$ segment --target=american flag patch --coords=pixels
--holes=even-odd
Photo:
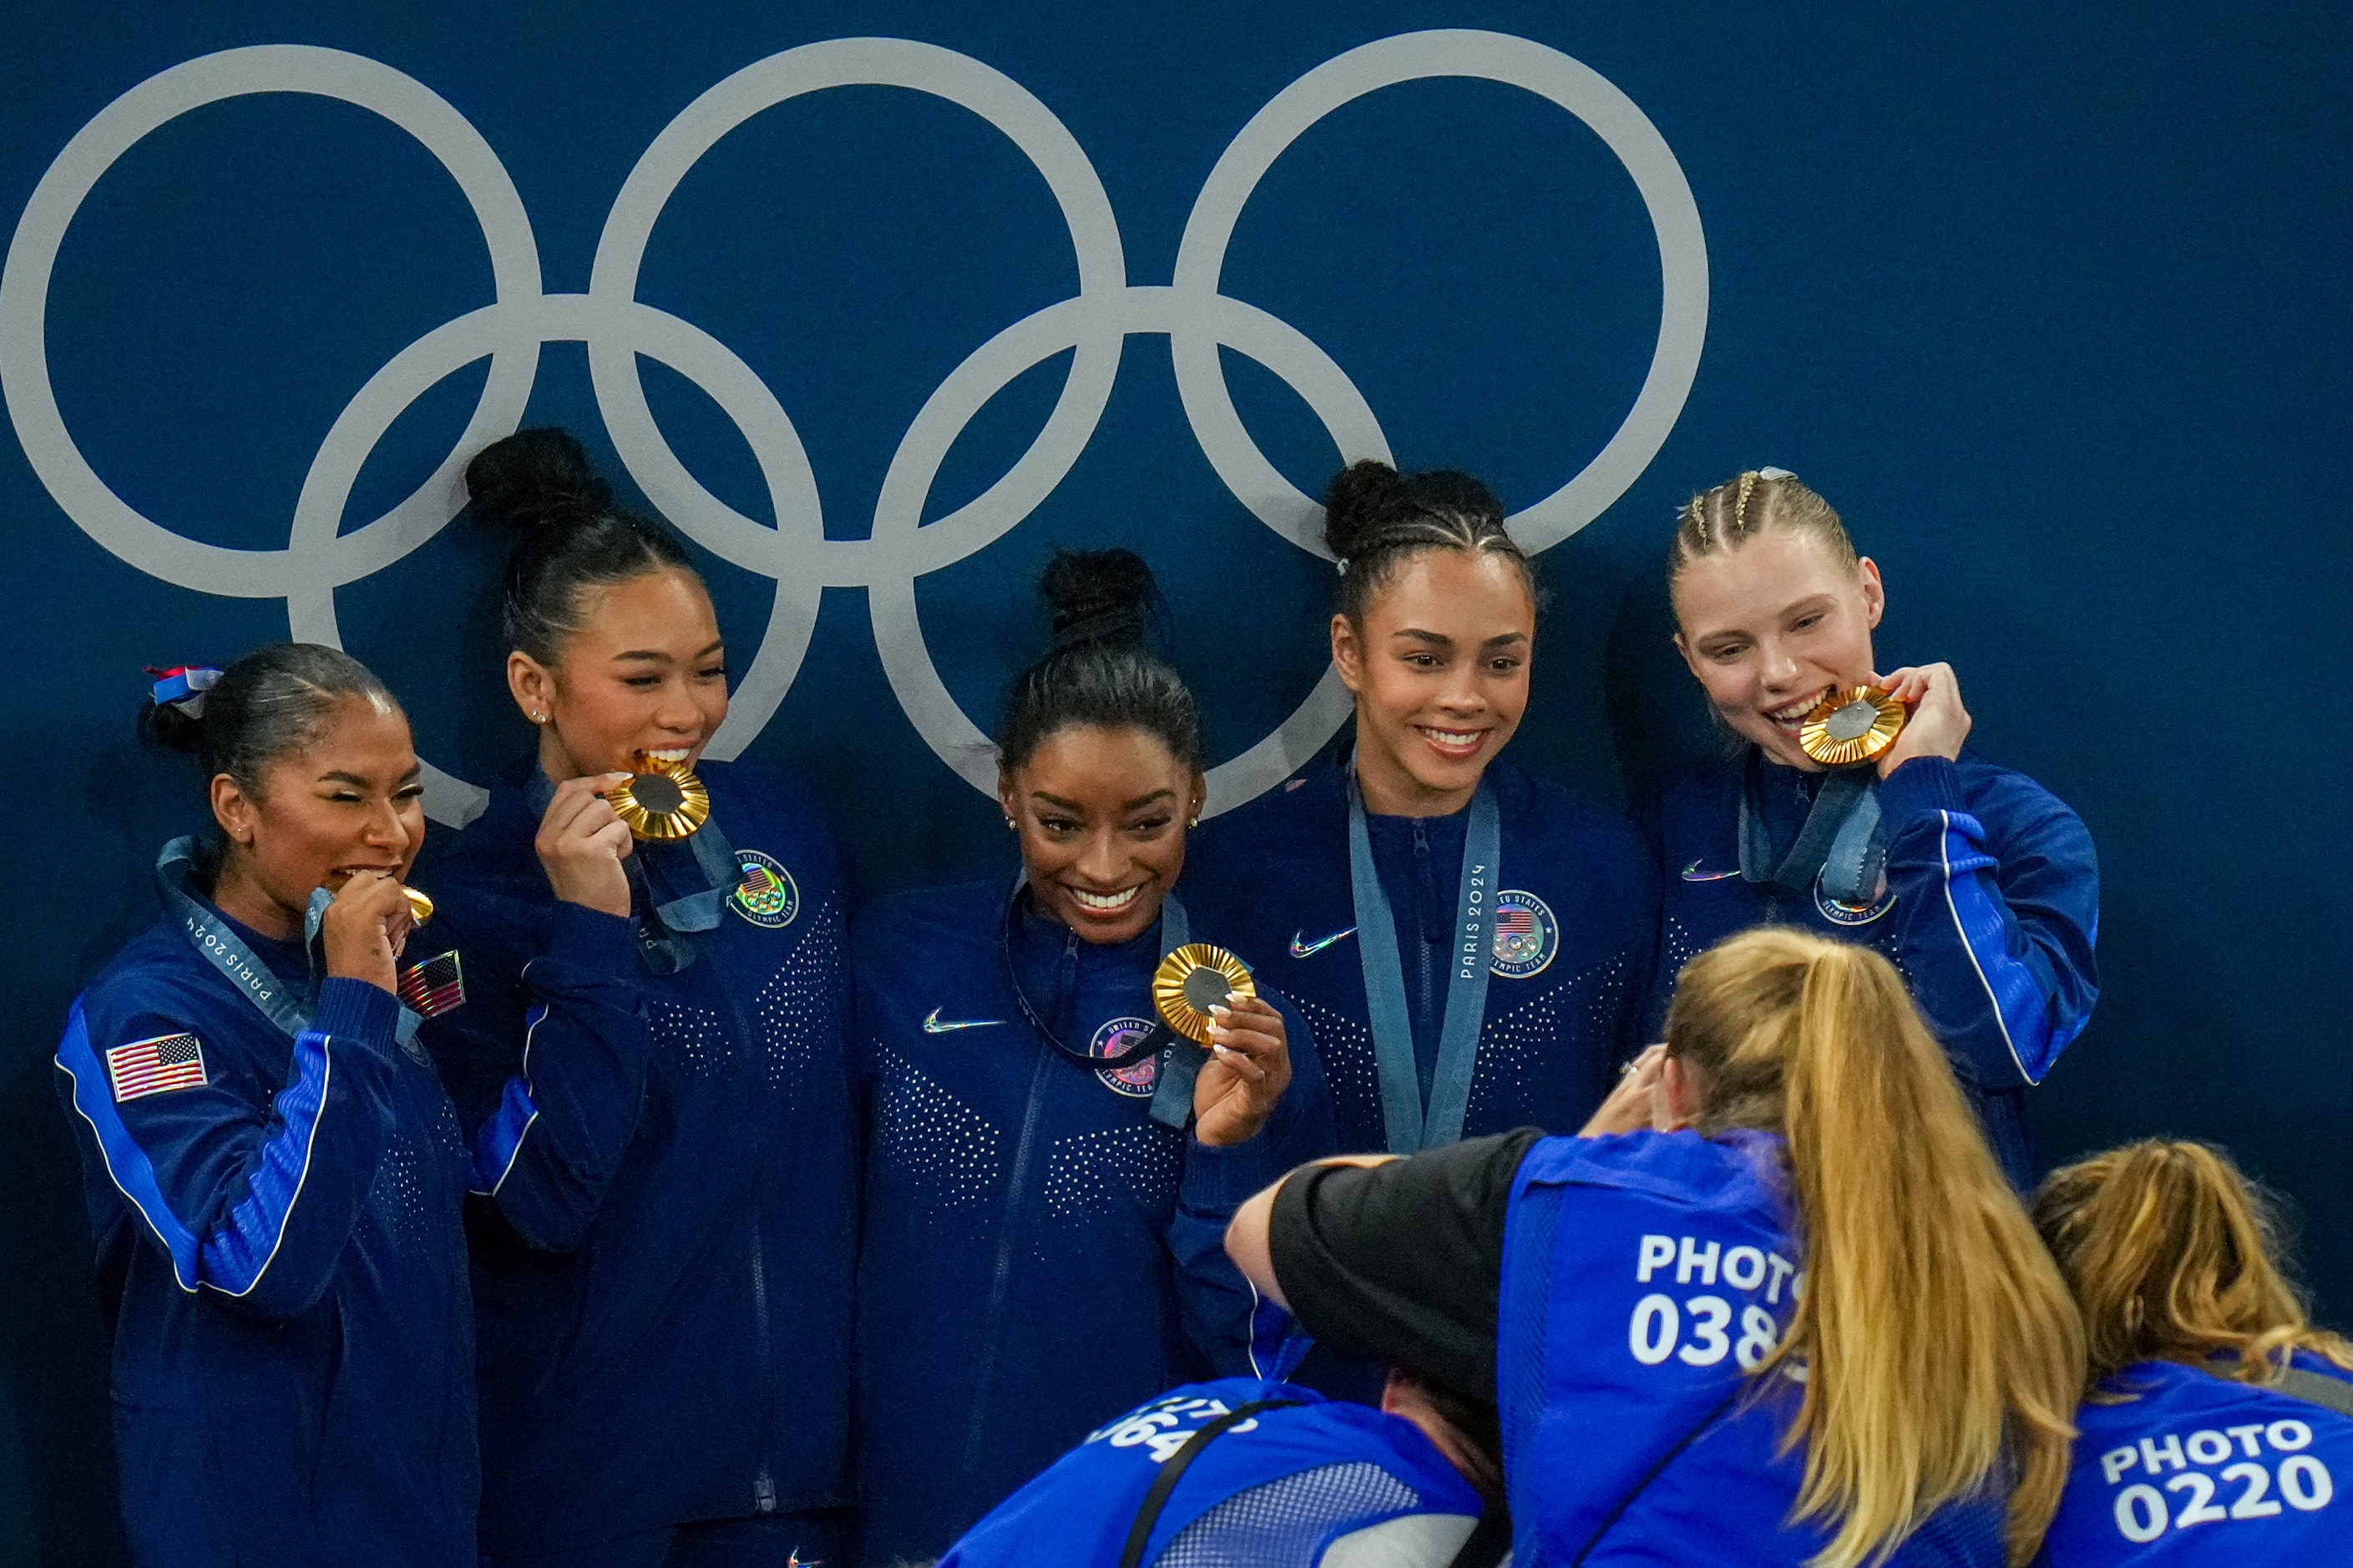
[[[205,1085],[208,1080],[199,1037],[186,1032],[132,1042],[107,1051],[106,1061],[115,1101],[121,1103],[154,1094]]]
[[[432,1017],[461,1006],[466,1000],[459,953],[454,949],[409,967],[399,975],[396,991],[401,1001],[421,1016]]]
[[[1501,935],[1533,937],[1536,934],[1535,918],[1533,911],[1524,907],[1505,906],[1497,910],[1497,930]]]

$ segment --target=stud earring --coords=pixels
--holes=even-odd
[[[1198,827],[1200,820],[1199,815],[1197,813],[1188,819],[1188,829]]]
[[[1018,824],[1014,818],[1008,816],[1005,820],[1005,825],[1009,831],[1018,831]]]
[[[543,712],[534,711],[529,715],[530,721],[535,724],[543,724],[546,722],[546,716]]]

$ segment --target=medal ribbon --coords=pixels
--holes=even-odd
[[[1472,798],[1459,877],[1457,936],[1451,952],[1451,971],[1430,1105],[1423,1110],[1396,924],[1375,863],[1361,793],[1352,766],[1347,776],[1351,881],[1358,945],[1381,1092],[1388,1152],[1405,1154],[1457,1142],[1462,1135],[1490,974],[1493,898],[1500,874],[1500,821],[1493,791],[1482,780]]]
[[[676,845],[638,842],[621,863],[633,892],[633,905],[640,897],[650,916],[636,920],[641,958],[652,973],[674,974],[693,963],[695,949],[673,933],[708,931],[718,927],[726,899],[742,881],[742,868],[729,842],[713,816],[688,840],[704,886],[677,894],[670,866],[653,867],[648,850],[675,848]],[[524,800],[533,818],[543,818],[557,786],[535,765],[524,783]],[[654,890],[655,879],[674,895],[665,900]]]
[[[1762,754],[1752,746],[1747,758],[1739,816],[1740,866],[1744,881],[1771,886],[1787,894],[1802,894],[1820,874],[1822,894],[1836,902],[1867,904],[1875,895],[1887,856],[1873,768],[1857,767],[1831,773],[1817,795],[1801,831],[1787,855],[1775,864],[1763,807]]]
[[[1154,1120],[1181,1130],[1189,1115],[1192,1088],[1208,1052],[1179,1036],[1155,1015],[1145,1037],[1124,1051],[1103,1057],[1071,1049],[1049,1027],[1022,988],[1011,948],[1013,924],[1020,894],[1028,880],[1026,872],[1017,878],[1013,895],[1006,905],[1002,936],[1008,978],[1018,1004],[1030,1026],[1058,1049],[1099,1068],[1125,1068],[1153,1054],[1165,1052],[1149,1112]],[[1189,921],[1181,901],[1172,893],[1164,896],[1160,919],[1160,955],[1163,959],[1189,941]]]
[[[187,890],[197,855],[197,840],[185,836],[166,844],[154,868],[158,889],[165,907],[181,924],[189,943],[239,990],[276,1026],[290,1039],[299,1037],[311,1024],[317,977],[315,960],[306,980],[311,994],[297,995],[247,944],[223,917],[206,906]],[[314,891],[306,916],[304,936],[306,951],[315,939],[332,896],[322,889]],[[412,1043],[422,1019],[404,1005],[400,1006],[396,1037],[404,1047]]]

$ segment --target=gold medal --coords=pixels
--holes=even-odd
[[[404,884],[401,889],[409,908],[413,925],[421,925],[431,919],[435,911],[435,902],[420,889]],[[323,885],[331,892],[339,892],[350,880],[350,872],[332,874]]]
[[[1833,689],[1802,720],[1799,744],[1810,758],[1829,767],[1844,767],[1875,761],[1894,743],[1909,716],[1904,703],[1875,685]]]
[[[1197,942],[1182,945],[1164,958],[1153,979],[1153,994],[1157,1012],[1173,1029],[1204,1047],[1209,1044],[1210,1008],[1226,1004],[1230,996],[1252,997],[1258,994],[1249,972],[1232,953],[1212,944]]]
[[[704,785],[683,763],[665,762],[641,751],[632,755],[634,777],[607,793],[604,797],[638,841],[678,841],[691,837],[705,824],[710,815],[710,800]]]

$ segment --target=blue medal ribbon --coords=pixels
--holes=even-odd
[[[1375,863],[1362,796],[1351,764],[1346,778],[1351,879],[1360,960],[1376,1053],[1388,1152],[1403,1154],[1459,1142],[1462,1134],[1483,1016],[1493,943],[1493,900],[1500,874],[1500,816],[1493,791],[1482,779],[1472,798],[1458,884],[1458,919],[1448,994],[1429,1108],[1422,1104],[1396,924]]]
[[[189,942],[290,1039],[298,1037],[311,1024],[319,976],[314,959],[302,993],[298,994],[240,939],[227,921],[188,891],[198,852],[196,838],[184,836],[166,844],[154,868],[158,889],[165,907],[180,923]],[[306,913],[303,942],[307,952],[316,940],[323,914],[333,897],[322,889],[314,890]],[[404,1047],[413,1043],[421,1017],[402,1004],[396,1036]]]
[[[1039,1034],[1067,1055],[1083,1058],[1095,1067],[1124,1067],[1157,1051],[1162,1057],[1149,1113],[1153,1121],[1181,1130],[1190,1115],[1193,1085],[1208,1053],[1202,1047],[1178,1035],[1155,1016],[1146,1037],[1126,1051],[1102,1058],[1072,1049],[1053,1034],[1024,992],[1012,952],[1012,933],[1021,891],[1029,884],[1026,871],[1017,878],[1012,894],[1006,905],[1001,934],[1008,980],[1025,1018]],[[1180,900],[1172,893],[1164,896],[1160,918],[1160,954],[1163,959],[1189,941],[1189,920]]]
[[[696,950],[677,934],[710,931],[719,926],[726,900],[743,881],[742,865],[714,817],[710,819],[684,844],[639,842],[621,863],[632,889],[632,905],[641,902],[651,914],[631,917],[638,934],[640,957],[655,974],[672,974],[692,964]],[[524,783],[524,801],[532,816],[543,819],[557,786],[535,764]],[[682,847],[691,848],[695,876],[679,877],[674,857],[659,853]]]
[[[1824,897],[1849,905],[1868,904],[1876,897],[1887,854],[1874,769],[1865,766],[1831,773],[1822,784],[1798,838],[1787,855],[1775,861],[1764,811],[1761,751],[1752,746],[1746,760],[1739,818],[1740,870],[1745,881],[1771,886],[1788,895],[1803,895],[1819,875]]]

